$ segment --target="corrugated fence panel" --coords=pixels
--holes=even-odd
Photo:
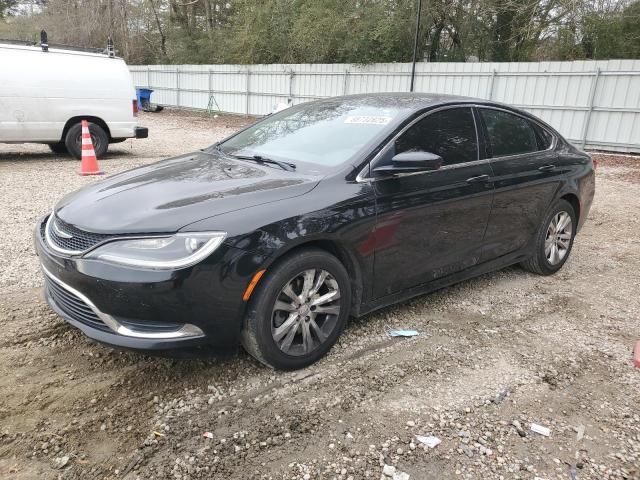
[[[414,91],[460,95],[495,100],[522,108],[545,120],[578,146],[587,148],[640,153],[640,60],[610,60],[604,61],[495,63],[417,63],[414,84]],[[267,115],[280,103],[293,105],[317,99],[348,94],[409,91],[411,80],[411,63],[391,63],[366,65],[344,64],[205,65],[164,65],[130,66],[135,86],[154,89],[153,102],[165,105],[251,115]]]

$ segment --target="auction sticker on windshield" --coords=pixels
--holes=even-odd
[[[364,124],[385,125],[389,123],[393,118],[386,116],[350,116],[345,119],[344,123],[349,124]]]

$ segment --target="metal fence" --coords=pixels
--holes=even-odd
[[[416,70],[415,91],[421,92],[443,93],[478,97],[507,103],[524,109],[545,120],[575,144],[582,148],[640,153],[640,60],[610,60],[602,61],[504,63],[418,63]],[[343,64],[206,65],[155,65],[130,67],[135,86],[154,89],[153,101],[162,105],[255,115],[263,115],[271,112],[276,104],[284,102],[292,104],[339,95],[374,92],[394,92],[409,91],[411,64],[407,63],[365,65]]]

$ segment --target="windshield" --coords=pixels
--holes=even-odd
[[[230,155],[256,156],[293,162],[306,162],[328,167],[338,165],[347,161],[381,132],[389,127],[401,110],[397,108],[366,105],[356,101],[350,102],[343,99],[339,101],[325,101],[295,106],[273,115],[222,143],[220,147],[223,152]]]

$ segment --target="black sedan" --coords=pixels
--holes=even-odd
[[[572,146],[548,125],[524,111],[479,99],[423,94],[371,94],[327,99],[295,106],[268,117],[209,148],[118,174],[68,195],[36,226],[36,246],[46,281],[46,297],[53,310],[94,340],[121,347],[148,350],[195,348],[210,351],[244,348],[259,361],[279,369],[302,368],[322,357],[336,341],[350,316],[361,316],[379,308],[515,263],[542,276],[556,273],[568,259],[575,236],[588,214],[596,187],[592,158]]]

